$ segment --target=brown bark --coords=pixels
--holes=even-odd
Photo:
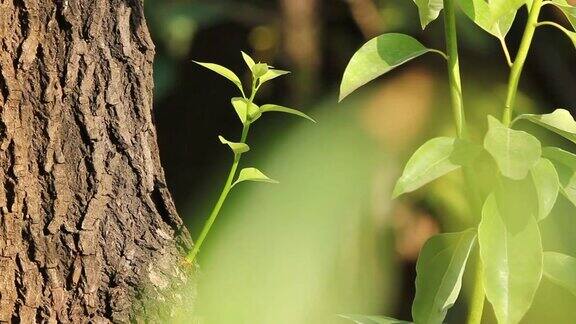
[[[0,0],[0,322],[96,323],[138,321],[160,321],[172,311],[169,306],[178,307],[183,297],[173,291],[187,280],[180,267],[183,252],[190,244],[187,232],[175,210],[160,163],[152,114],[152,65],[154,47],[147,30],[141,0]]]

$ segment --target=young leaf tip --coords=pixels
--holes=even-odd
[[[252,57],[243,51],[241,51],[241,54],[243,58],[250,70],[252,70],[255,64],[256,64]]]
[[[290,114],[304,118],[314,123],[318,123],[315,120],[306,114],[298,110],[282,106],[271,104],[265,104],[267,105],[262,105],[260,108],[262,112],[262,113],[269,112],[280,112]]]
[[[257,168],[252,167],[248,167],[241,170],[239,174],[238,178],[232,185],[233,188],[236,185],[241,182],[248,181],[259,182],[263,182],[275,184],[278,184],[279,182],[275,180],[270,178]]]
[[[221,143],[229,146],[231,150],[232,150],[234,154],[241,154],[249,151],[251,149],[250,148],[247,144],[243,143],[233,142],[227,140],[222,136],[219,135],[218,137]]]

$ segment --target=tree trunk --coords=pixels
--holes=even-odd
[[[0,322],[97,323],[137,321],[161,321],[182,303],[183,296],[175,290],[187,280],[181,268],[183,252],[191,246],[188,234],[174,207],[160,163],[152,114],[152,66],[154,47],[147,29],[141,0],[0,0]]]

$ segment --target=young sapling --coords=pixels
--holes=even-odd
[[[277,181],[270,178],[257,168],[251,167],[246,167],[237,172],[239,167],[242,155],[250,150],[247,140],[250,127],[265,113],[272,112],[282,112],[305,118],[315,123],[314,119],[300,111],[279,105],[271,104],[257,105],[255,102],[258,92],[262,85],[278,77],[288,74],[290,72],[276,69],[265,63],[256,63],[248,54],[241,52],[242,56],[251,74],[251,82],[250,91],[248,96],[239,77],[229,69],[220,65],[212,63],[194,62],[224,77],[236,85],[242,97],[235,97],[231,99],[231,105],[238,116],[243,127],[239,141],[235,142],[219,136],[220,142],[229,147],[233,154],[233,162],[221,193],[200,234],[192,250],[187,256],[186,260],[190,263],[194,262],[200,250],[231,190],[240,183],[246,181],[277,183]]]

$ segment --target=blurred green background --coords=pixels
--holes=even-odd
[[[240,54],[241,49],[259,60],[294,73],[262,88],[257,104],[274,103],[301,109],[319,121],[316,125],[284,116],[270,115],[257,122],[248,141],[253,149],[243,159],[244,166],[256,166],[282,183],[275,185],[246,183],[234,189],[199,257],[203,269],[199,279],[196,312],[205,323],[347,323],[336,316],[342,313],[385,314],[410,321],[410,306],[414,292],[415,261],[423,242],[439,231],[456,231],[467,227],[471,221],[458,173],[398,201],[389,200],[391,189],[410,153],[430,137],[454,133],[447,99],[445,66],[436,56],[424,57],[370,84],[339,105],[336,100],[339,80],[350,57],[368,38],[390,31],[412,34],[430,47],[443,48],[443,35],[441,19],[422,32],[412,0],[208,0],[204,1],[146,0],[147,21],[156,45],[155,78],[155,113],[163,165],[180,213],[196,238],[223,183],[232,156],[217,140],[218,134],[234,140],[242,128],[229,102],[237,90],[225,80],[193,64],[191,60],[215,62],[229,67],[247,80],[248,75]],[[524,74],[520,110],[545,112],[560,107],[570,109],[576,108],[576,52],[569,40],[553,29],[539,30]],[[475,124],[474,134],[479,137],[485,127],[486,113],[501,114],[508,70],[498,42],[461,16],[459,26],[465,99],[469,122]],[[524,323],[571,323],[576,315],[576,297],[545,281]],[[553,213],[561,225],[543,224],[545,249],[576,253],[576,221],[562,210],[568,202],[562,200]],[[527,13],[522,9],[508,38],[512,50],[518,45]],[[447,323],[462,323],[467,306],[465,293],[447,317]],[[552,20],[563,21],[558,13],[547,7],[543,14]],[[493,322],[490,312],[485,312],[485,322]]]

